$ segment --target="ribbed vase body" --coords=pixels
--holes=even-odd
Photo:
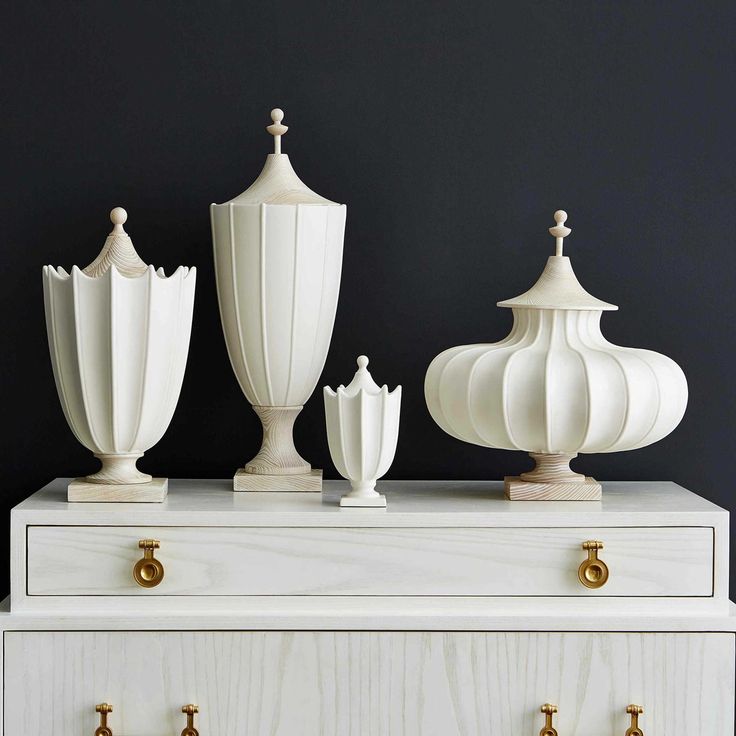
[[[191,330],[196,274],[196,270],[181,267],[168,278],[150,266],[142,276],[125,277],[113,266],[101,276],[88,277],[75,266],[70,273],[48,266],[42,269],[47,330],[53,370],[60,402],[70,427],[80,443],[95,453],[105,455],[140,455],[158,442],[168,427],[177,404],[185,370]]]
[[[537,453],[595,453],[628,450],[652,444],[670,433],[679,423],[686,408],[688,392],[684,373],[672,359],[653,351],[615,346],[605,339],[600,330],[601,311],[514,308],[514,325],[508,337],[499,343],[458,346],[442,352],[431,362],[425,378],[425,397],[431,416],[444,431],[463,441],[494,448],[523,450]]]
[[[331,457],[339,474],[350,480],[354,486],[368,483],[372,489],[376,480],[388,471],[394,459],[398,437],[401,394],[401,386],[390,393],[384,385],[378,394],[362,391],[350,396],[343,387],[334,392],[327,386],[324,390],[324,398],[328,439]]]
[[[268,407],[294,407],[303,405],[312,394],[324,366],[334,325],[340,281],[346,210],[345,205],[318,205],[302,204],[282,205],[225,203],[211,206],[216,278],[222,325],[231,363],[242,390],[252,405]]]

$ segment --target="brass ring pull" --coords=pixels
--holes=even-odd
[[[588,588],[595,589],[600,588],[607,582],[609,575],[609,571],[607,566],[598,556],[598,551],[603,549],[604,544],[600,541],[590,540],[582,543],[582,549],[588,551],[588,557],[580,566],[578,570],[578,577],[582,585]]]
[[[100,725],[96,730],[94,736],[113,736],[112,730],[108,727],[107,720],[108,714],[113,711],[113,706],[106,703],[103,703],[95,706],[95,711],[100,714]]]
[[[146,539],[138,541],[138,547],[144,551],[143,557],[136,564],[133,571],[133,577],[138,585],[145,588],[151,588],[160,584],[164,577],[164,568],[162,563],[154,557],[154,550],[160,548],[160,543],[158,540]]]
[[[545,716],[545,725],[540,731],[539,736],[558,736],[558,732],[553,726],[553,714],[557,713],[557,706],[547,703],[541,706],[541,711]]]
[[[187,725],[181,733],[181,736],[199,736],[199,732],[194,726],[194,715],[199,712],[199,706],[192,704],[182,706],[182,713],[187,714]]]
[[[631,727],[626,731],[625,736],[644,736],[643,731],[639,728],[638,721],[639,715],[643,714],[643,708],[640,706],[631,704],[626,707],[626,713],[631,715]]]

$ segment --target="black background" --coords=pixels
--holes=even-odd
[[[117,204],[129,209],[127,228],[144,260],[167,268],[195,264],[199,270],[190,360],[178,408],[166,436],[140,463],[143,470],[172,477],[229,477],[259,446],[259,425],[229,367],[216,306],[208,206],[234,197],[255,178],[272,143],[264,128],[271,107],[283,107],[290,130],[283,143],[298,173],[316,192],[348,204],[342,287],[331,350],[319,386],[349,381],[357,354],[368,353],[376,381],[404,385],[401,436],[390,478],[494,479],[527,468],[525,456],[464,445],[442,433],[423,405],[423,374],[434,355],[451,345],[501,339],[509,331],[511,314],[494,303],[528,289],[554,247],[548,232],[554,209],[566,208],[573,233],[565,244],[582,284],[595,295],[621,307],[603,317],[603,333],[614,343],[661,350],[683,366],[690,385],[690,406],[680,428],[660,443],[638,451],[580,458],[576,465],[599,479],[672,479],[727,507],[733,506],[734,422],[734,214],[736,6],[733,2],[292,2],[186,2],[102,2],[14,3],[3,12],[0,196],[2,247],[0,383],[3,417],[2,508],[4,512],[53,477],[91,473],[96,461],[73,439],[58,404],[47,349],[42,303],[41,265],[85,266],[97,253],[110,229],[108,211]],[[303,456],[335,478],[327,448],[319,389],[299,418],[295,435]]]

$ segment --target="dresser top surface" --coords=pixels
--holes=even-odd
[[[233,493],[231,480],[170,479],[168,499],[161,503],[66,503],[68,479],[58,478],[15,507],[14,514],[32,523],[89,524],[134,524],[344,526],[491,526],[605,525],[698,523],[698,516],[707,523],[707,516],[728,514],[723,509],[674,483],[662,481],[613,482],[603,483],[603,499],[599,502],[547,502],[507,501],[503,494],[503,484],[498,481],[382,481],[377,489],[387,496],[387,509],[348,509],[339,507],[339,497],[349,489],[345,481],[324,481],[323,493]]]

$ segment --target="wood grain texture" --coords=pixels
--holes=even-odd
[[[238,632],[89,632],[10,632],[5,634],[5,736],[65,736],[95,732],[94,704],[105,700],[116,707],[110,723],[115,733],[154,736],[179,732],[184,725],[179,707],[190,702],[199,704],[198,728],[203,735],[340,736],[347,733],[362,736],[487,736],[536,734],[542,724],[538,709],[544,701],[559,705],[558,729],[565,736],[621,736],[629,725],[624,708],[632,701],[645,706],[644,732],[672,736],[733,736],[734,638],[731,634],[570,633]]]
[[[252,473],[241,467],[236,473],[233,479],[233,492],[281,492],[285,493],[302,492],[319,493],[322,489],[322,470],[314,469],[308,472],[299,474],[276,474],[272,475]]]
[[[736,632],[736,605],[730,602],[705,598],[550,598],[449,597],[309,596],[275,597],[179,596],[173,606],[169,597],[148,598],[145,605],[146,615],[141,615],[141,599],[133,596],[80,598],[70,597],[28,598],[32,602],[54,603],[28,611],[18,611],[15,604],[10,615],[10,597],[0,603],[0,631],[71,631],[182,630],[319,631],[493,631],[570,632],[573,621],[575,632]]]
[[[28,531],[28,595],[130,596],[204,595],[505,596],[708,596],[713,594],[713,529],[699,527],[511,529],[432,528],[353,529],[284,527],[280,528],[226,527],[109,527],[29,526]],[[137,587],[130,572],[140,556],[138,539],[159,539],[162,545],[155,555],[165,565],[165,580],[154,589]],[[606,542],[601,557],[611,569],[608,583],[597,591],[586,588],[577,579],[578,566],[587,557],[580,544],[590,538]]]
[[[502,483],[473,481],[380,481],[378,488],[388,499],[388,509],[355,511],[340,509],[339,501],[350,485],[343,481],[325,481],[322,494],[278,493],[232,493],[232,480],[170,480],[170,492],[164,504],[66,503],[68,480],[57,479],[16,507],[11,514],[11,586],[14,611],[79,612],[79,596],[27,596],[26,583],[27,530],[29,526],[130,527],[182,527],[186,535],[189,527],[256,527],[261,529],[296,527],[306,530],[323,528],[348,529],[358,535],[362,529],[421,529],[428,535],[434,529],[486,529],[586,529],[638,527],[704,527],[714,534],[713,597],[685,598],[627,598],[551,597],[543,599],[545,615],[563,617],[581,614],[597,618],[612,618],[627,629],[630,624],[617,618],[628,611],[646,617],[666,615],[726,615],[728,607],[729,537],[728,513],[706,500],[670,482],[607,482],[601,502],[553,504],[542,502],[513,503],[504,499]],[[275,597],[261,607],[259,597],[186,595],[175,600],[158,594],[148,598],[145,611],[162,616],[174,610],[189,610],[200,615],[228,612],[256,626],[298,628],[304,612],[310,626],[348,628],[343,617],[361,628],[382,626],[394,629],[405,608],[413,628],[437,628],[441,623],[431,615],[442,612],[447,626],[480,628],[503,625],[503,617],[532,616],[529,627],[539,628],[537,598],[486,598],[477,609],[478,599],[460,598],[449,607],[431,594],[412,609],[412,599],[403,599],[396,607],[341,595],[317,597]],[[116,596],[85,597],[84,610],[131,614],[139,604],[139,597]],[[647,574],[643,557],[634,562],[642,580]],[[387,571],[404,564],[395,555],[387,562]],[[578,549],[570,559],[571,568],[579,564]],[[604,592],[619,573],[614,569]],[[513,560],[515,545],[505,552]],[[119,549],[111,562],[120,563]],[[377,573],[370,573],[375,586]]]
[[[296,419],[303,407],[284,407],[252,406],[262,423],[263,437],[261,448],[255,457],[245,465],[245,472],[260,475],[309,475],[312,466],[300,456],[294,445],[293,438],[293,426]]]
[[[69,502],[73,503],[84,502],[107,502],[160,503],[166,498],[168,490],[168,478],[153,478],[149,483],[131,484],[106,484],[94,482],[90,482],[84,478],[77,478],[69,484],[67,497]]]
[[[57,524],[62,513],[65,524],[144,525],[149,524],[287,526],[429,526],[498,527],[632,526],[719,526],[728,521],[728,511],[670,481],[605,482],[603,498],[599,504],[514,504],[505,499],[502,481],[379,481],[378,490],[386,494],[390,504],[388,510],[375,514],[356,515],[340,511],[339,499],[350,487],[348,481],[325,480],[321,496],[273,493],[233,495],[231,479],[169,479],[170,492],[165,505],[122,505],[113,507],[103,504],[72,506],[66,503],[66,489],[70,479],[58,478],[16,506],[12,513],[15,523]]]
[[[602,487],[593,477],[586,477],[581,481],[553,481],[535,482],[523,480],[521,476],[509,476],[504,479],[505,497],[511,501],[600,501],[602,494]]]

